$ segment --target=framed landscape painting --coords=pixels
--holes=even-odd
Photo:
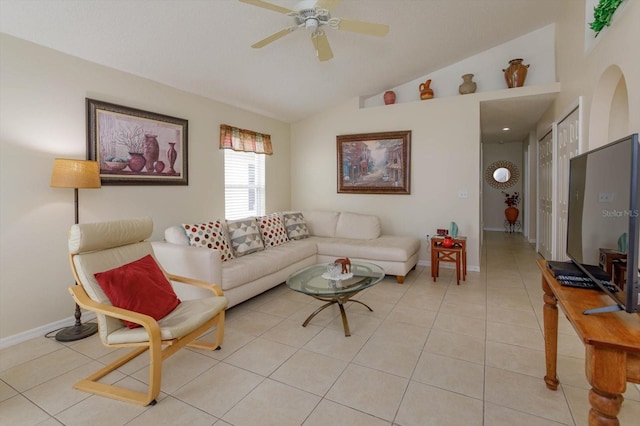
[[[377,194],[410,194],[410,153],[411,131],[395,131],[391,132],[345,135],[337,136],[337,147],[338,193]]]
[[[187,153],[188,125],[187,120],[90,99],[87,99],[88,160],[99,161],[102,185],[188,185]]]

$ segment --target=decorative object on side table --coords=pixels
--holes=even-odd
[[[462,95],[475,93],[476,89],[477,89],[477,85],[472,79],[474,75],[469,73],[467,74],[462,75],[463,82],[459,87],[459,93]]]
[[[507,84],[508,88],[522,87],[524,84],[530,64],[524,65],[522,58],[517,58],[509,60],[509,66],[501,71],[505,72],[504,73],[505,80]]]
[[[445,235],[443,242],[442,241],[442,246],[446,248],[450,248],[453,247],[454,243],[452,236],[448,235],[446,237]]]
[[[431,81],[433,80],[429,79],[419,85],[420,95],[421,100],[425,100],[432,99],[434,96],[434,92],[430,87]]]
[[[390,90],[391,91],[386,91],[383,96],[384,101],[385,105],[395,104],[396,96],[395,92]]]
[[[458,234],[458,225],[455,223],[457,222],[452,221],[450,224],[449,228],[449,232],[448,232],[451,237],[456,238]]]
[[[78,189],[94,189],[101,188],[101,184],[99,170],[99,164],[95,161],[55,158],[50,184],[50,187],[57,188],[74,188],[75,225],[79,223],[78,195]],[[81,324],[81,311],[79,306],[76,302],[75,313],[75,325],[64,328],[55,335],[56,340],[64,342],[80,340],[96,333],[98,329],[98,325],[94,323]]]

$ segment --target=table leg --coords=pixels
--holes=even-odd
[[[432,242],[431,247],[431,273],[434,283],[436,280],[436,257],[437,255],[434,249],[434,245]]]
[[[353,302],[358,303],[366,307],[369,311],[373,312],[372,308],[369,307],[369,306],[362,302],[358,300],[349,299],[350,302]]]
[[[545,350],[546,370],[546,374],[544,378],[547,388],[556,391],[559,383],[557,376],[557,349],[558,327],[558,316],[557,301],[544,276],[542,278],[542,288],[544,292],[543,299],[545,303],[543,309],[544,333]]]
[[[466,282],[467,268],[466,247],[466,242],[465,245],[464,244],[462,252],[463,270],[463,280],[465,280]]]
[[[332,300],[315,310],[304,322],[302,326],[306,327],[311,320],[312,319],[319,313],[326,308],[338,302],[337,300]],[[323,300],[324,302],[324,299],[317,299],[319,300]]]
[[[351,336],[350,331],[346,315],[342,301],[337,301],[340,311],[342,319],[345,336]]]
[[[626,388],[626,353],[611,348],[597,348],[591,345],[586,345],[586,352],[585,367],[587,378],[592,387],[589,393],[589,400],[591,407],[589,414],[589,425],[604,425],[619,426],[617,416],[620,411],[623,398],[622,394]]]

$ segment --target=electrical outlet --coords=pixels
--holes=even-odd
[[[430,235],[429,234],[425,234],[426,240],[429,241],[430,239]]]
[[[458,197],[461,198],[468,198],[469,195],[467,190],[460,190],[458,193]]]
[[[609,203],[613,202],[614,194],[615,193],[609,192],[599,192],[598,199],[599,202],[608,203]]]

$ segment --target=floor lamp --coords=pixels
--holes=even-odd
[[[78,189],[93,189],[101,187],[101,183],[98,162],[94,161],[55,158],[51,179],[50,186],[56,188],[74,188],[75,224],[79,224],[78,203]],[[80,319],[82,314],[80,308],[76,303],[75,314],[75,325],[60,330],[55,336],[56,340],[64,342],[79,340],[95,334],[98,328],[97,323],[90,323],[82,324]]]

